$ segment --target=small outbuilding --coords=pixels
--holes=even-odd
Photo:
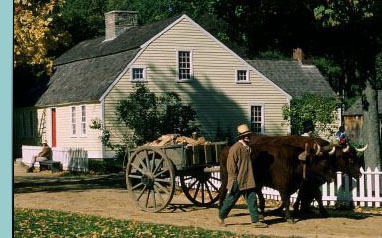
[[[359,99],[349,108],[343,113],[344,117],[345,130],[348,137],[352,142],[362,142],[363,140],[362,130],[363,126],[363,112],[361,99]],[[378,90],[378,110],[380,135],[381,137],[382,129],[382,90]]]

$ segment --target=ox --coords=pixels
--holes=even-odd
[[[303,179],[303,163],[297,159],[300,154],[305,154],[308,158],[313,155],[307,142],[304,149],[286,144],[279,145],[276,147],[263,141],[256,144],[256,146],[250,143],[253,150],[252,157],[254,172],[256,183],[256,192],[259,198],[261,211],[260,216],[264,214],[265,201],[260,189],[264,186],[271,187],[279,191],[284,205],[286,209],[286,219],[290,222],[294,222],[289,212],[289,205],[290,195],[297,191],[301,184]],[[228,175],[226,167],[227,157],[229,149],[227,145],[223,150],[220,156],[220,168],[222,183],[220,190],[220,204],[222,204],[227,192],[226,188]],[[323,172],[320,176],[325,176]],[[314,141],[310,141],[313,145]]]
[[[362,165],[362,161],[357,158],[357,152],[363,152],[367,149],[367,145],[360,149],[355,148],[349,145],[345,147],[341,146],[335,145],[335,153],[328,154],[331,167],[332,178],[328,180],[323,178],[312,178],[305,181],[304,182],[299,190],[298,196],[294,205],[294,211],[296,215],[300,212],[309,212],[310,206],[314,198],[318,202],[320,214],[325,217],[329,215],[328,214],[322,203],[322,196],[321,192],[319,188],[326,182],[335,178],[335,172],[340,171],[352,177],[357,179],[361,176],[360,169]],[[316,139],[316,142],[322,145],[327,142],[320,139]]]
[[[318,139],[314,140],[310,138],[298,136],[268,136],[252,135],[250,139],[250,145],[254,150],[256,159],[254,159],[255,177],[258,186],[256,191],[259,197],[261,214],[264,214],[264,209],[265,201],[261,192],[262,186],[268,186],[279,190],[283,203],[280,208],[286,207],[286,218],[289,222],[293,222],[289,212],[289,199],[290,195],[298,190],[303,181],[302,176],[302,169],[301,162],[296,158],[304,151],[303,147],[314,148],[315,143],[318,143],[318,152],[314,159],[310,158],[310,163],[308,169],[308,177],[303,186],[308,187],[311,180],[313,184],[321,184],[331,178],[336,171],[340,171],[353,174],[359,174],[359,164],[354,162],[353,154],[343,149],[341,154],[337,149],[335,155],[333,150],[329,151],[320,152],[320,146],[328,146],[329,142]],[[226,196],[227,171],[225,166],[228,153],[229,147],[225,147],[220,156],[222,185],[220,189],[220,205]],[[315,197],[320,201],[317,191],[320,188],[315,185],[316,189]],[[309,154],[314,157],[314,152]],[[309,152],[305,148],[305,153]]]

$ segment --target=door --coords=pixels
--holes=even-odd
[[[52,147],[56,147],[56,109],[51,109],[52,111],[51,110],[52,114],[51,112],[52,118]]]

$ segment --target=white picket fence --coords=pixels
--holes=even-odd
[[[64,170],[77,171],[88,172],[88,163],[89,163],[87,151],[81,148],[56,148],[56,147],[52,149],[53,155],[52,160],[61,162],[62,168]],[[36,155],[42,150],[42,146],[30,146],[22,145],[22,162],[27,165],[31,165],[32,156]]]
[[[358,179],[350,178],[340,172],[337,173],[337,177],[335,181],[331,183],[326,183],[321,187],[322,195],[322,199],[325,206],[332,206],[339,202],[342,204],[348,204],[352,203],[356,206],[367,207],[381,207],[382,203],[382,173],[377,168],[373,171],[369,168],[365,171],[361,168],[362,176]],[[263,187],[262,191],[266,199],[281,201],[281,197],[278,191],[267,187]],[[297,197],[297,192],[291,196],[291,202],[294,203]],[[220,187],[220,181],[214,180],[213,182],[216,187]],[[220,177],[220,173],[213,173],[213,177]],[[177,179],[177,184],[180,185],[180,183]],[[316,201],[313,205],[317,205]]]
[[[337,173],[337,178],[334,182],[323,184],[321,190],[323,203],[327,206],[333,206],[338,202],[342,204],[348,204],[352,203],[356,206],[367,207],[381,207],[382,201],[382,173],[377,168],[373,171],[369,168],[365,171],[361,168],[362,176],[357,180],[346,175],[344,175],[340,172]],[[280,201],[281,199],[279,192],[273,189],[265,187],[262,191],[266,199],[270,199]],[[291,196],[291,202],[295,201],[297,197],[297,192]],[[313,205],[317,205],[316,201]]]

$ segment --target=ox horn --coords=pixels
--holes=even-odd
[[[317,148],[316,155],[320,155],[321,151],[321,147],[317,142],[316,144]]]
[[[368,144],[365,145],[367,146],[363,146],[365,147],[359,149],[357,148],[354,149],[358,152],[363,152],[368,148]]]
[[[348,145],[347,144],[346,148],[343,149],[343,152],[346,153],[350,150],[350,146]]]
[[[335,152],[336,148],[334,145],[331,150],[331,151],[328,152],[329,155],[333,155]]]

